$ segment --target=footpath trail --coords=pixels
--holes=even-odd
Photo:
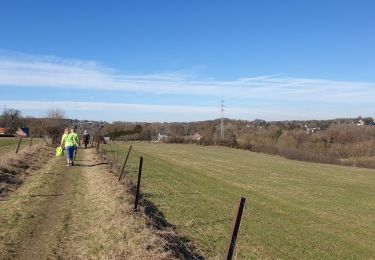
[[[163,240],[146,227],[145,220],[131,213],[131,199],[122,185],[118,183],[114,175],[110,171],[108,165],[94,153],[94,149],[78,150],[78,158],[74,167],[66,167],[64,158],[54,158],[46,163],[41,169],[29,176],[23,185],[5,201],[0,202],[0,259],[113,259],[174,259],[163,248]]]

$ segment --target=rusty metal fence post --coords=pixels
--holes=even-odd
[[[15,153],[17,154],[19,150],[22,139],[22,136],[20,136],[19,139],[16,151]]]
[[[139,197],[140,189],[141,180],[142,168],[143,162],[143,158],[141,155],[139,163],[138,179],[137,184],[136,195],[135,202],[134,211],[137,211]]]
[[[118,181],[122,180],[121,179],[125,168],[130,154],[131,148],[132,150],[132,144],[129,148],[126,158],[124,163],[120,174],[119,177]]]
[[[233,221],[232,225],[232,229],[230,237],[225,254],[224,259],[228,260],[232,259],[236,244],[236,242],[238,234],[240,227],[242,217],[246,200],[246,199],[247,198],[241,197],[238,203],[237,209]]]

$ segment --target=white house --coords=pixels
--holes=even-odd
[[[191,139],[194,141],[200,141],[202,137],[199,133],[195,133],[195,134],[191,136]]]
[[[163,141],[167,140],[168,136],[163,134],[158,133],[158,136],[157,141],[159,142],[165,140]]]

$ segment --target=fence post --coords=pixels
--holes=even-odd
[[[119,155],[118,149],[118,145],[116,142],[116,152],[115,157],[116,155],[115,161],[116,166],[118,163],[118,153]]]
[[[99,152],[100,144],[99,138],[97,138],[96,149],[97,154]]]
[[[19,140],[15,154],[16,153],[17,154],[19,150],[22,139],[22,135],[21,137],[20,135]]]
[[[112,158],[115,165],[115,168],[117,168],[117,165],[116,156],[114,148],[112,148],[112,143],[111,145],[112,157],[114,158]]]
[[[132,144],[129,148],[125,161],[120,174],[118,181],[122,180],[121,179],[125,168],[130,154],[131,148],[132,150]]]
[[[134,211],[137,211],[138,202],[139,198],[140,188],[141,178],[142,170],[143,158],[142,156],[140,157],[139,166],[138,179],[136,193],[135,204]]]
[[[230,260],[231,260],[233,256],[234,251],[236,244],[237,237],[239,230],[243,213],[246,200],[246,198],[242,197],[241,197],[238,203],[237,210],[236,210],[232,225],[232,229],[229,242],[225,253],[225,258],[223,259]]]
[[[44,145],[44,142],[47,146],[48,144],[48,143],[44,135],[43,137],[43,141],[42,145]]]
[[[33,140],[33,137],[31,137],[29,147],[29,149],[31,149]]]

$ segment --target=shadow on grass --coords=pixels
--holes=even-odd
[[[168,241],[168,249],[172,251],[178,259],[205,259],[202,255],[198,254],[197,249],[193,246],[191,241],[187,238],[175,232],[162,232],[160,235]],[[150,224],[155,228],[159,230],[175,229],[175,226],[169,223],[166,219],[163,213],[151,202],[144,198],[142,198],[141,202],[141,206],[143,206],[145,210],[145,214],[152,220]]]
[[[185,259],[202,260],[206,258],[200,254],[199,254],[197,249],[189,239],[179,234],[175,231],[176,227],[168,222],[165,217],[163,213],[150,201],[146,198],[145,194],[140,194],[139,206],[144,209],[144,213],[148,218],[148,225],[159,231],[158,234],[167,241],[166,249],[171,252],[179,259]],[[134,184],[127,182],[123,183],[128,186],[129,191],[133,194],[135,194],[136,188]]]
[[[99,162],[101,163],[89,164],[83,164],[75,163],[74,166],[85,167],[94,167],[100,165],[106,165],[109,163],[103,162]]]
[[[61,193],[62,194],[37,194],[21,195],[17,195],[20,197],[55,197],[65,195]]]
[[[202,260],[206,258],[197,252],[198,250],[189,239],[179,234],[175,231],[176,227],[168,222],[163,214],[152,202],[147,199],[145,195],[141,193],[139,203],[139,207],[143,208],[143,212],[147,217],[147,224],[153,228],[158,231],[158,235],[162,237],[167,242],[165,246],[166,250],[172,252],[176,258],[181,259],[185,259]],[[125,169],[124,174],[120,182],[124,185],[129,193],[135,194],[136,190],[135,184],[129,181],[128,177],[126,173],[133,172],[138,172],[135,170],[130,170]],[[120,169],[117,164],[116,166],[108,157],[104,156],[102,157],[106,160],[109,161],[109,165],[113,172],[118,178]]]

